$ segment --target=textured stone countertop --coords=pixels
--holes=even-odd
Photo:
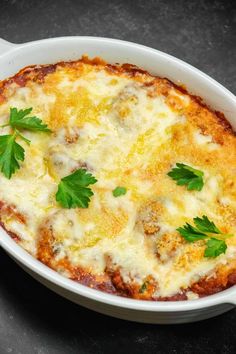
[[[236,92],[236,1],[213,1],[206,0],[192,1],[176,0],[123,1],[59,0],[55,1],[49,0],[34,1],[0,0],[0,37],[13,42],[19,43],[43,38],[68,35],[91,35],[117,38],[140,43],[164,51],[190,63],[216,79],[234,93]],[[0,267],[1,271],[0,292],[0,354],[10,353],[17,354],[65,354],[136,353],[163,354],[167,353],[194,354],[236,353],[236,309],[213,319],[186,325],[171,325],[167,326],[138,324],[110,318],[82,308],[56,295],[35,281],[15,264],[4,252],[0,249]]]

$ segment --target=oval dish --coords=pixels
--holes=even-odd
[[[90,57],[99,56],[111,63],[117,62],[121,63],[128,62],[138,65],[156,75],[169,78],[178,84],[180,82],[185,84],[190,92],[201,96],[213,109],[223,112],[234,127],[235,125],[234,118],[236,110],[235,96],[207,76],[187,64],[158,51],[134,44],[115,40],[83,37],[69,37],[41,41],[20,45],[13,45],[4,41],[0,42],[1,55],[0,59],[1,69],[1,80],[16,73],[20,68],[32,64],[54,63],[63,60],[77,59],[86,52]],[[1,244],[11,256],[35,277],[52,289],[75,302],[98,311],[122,318],[144,322],[157,323],[173,323],[193,321],[212,316],[232,308],[235,301],[235,287],[203,299],[164,303],[145,302],[117,297],[90,289],[66,279],[52,271],[34,259],[20,248],[2,230]]]

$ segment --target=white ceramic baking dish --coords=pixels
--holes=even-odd
[[[162,52],[140,45],[119,40],[91,37],[63,37],[43,40],[22,44],[13,44],[0,39],[0,81],[14,74],[20,69],[31,64],[39,64],[52,63],[64,60],[71,60],[80,58],[82,54],[87,54],[91,57],[99,56],[111,63],[121,63],[128,62],[139,66],[159,76],[166,77],[177,83],[185,84],[190,93],[201,96],[210,107],[224,114],[236,130],[236,97],[221,85],[200,71],[186,63]],[[54,291],[72,301],[93,310],[112,316],[129,320],[150,323],[178,323],[191,322],[215,316],[231,309],[236,305],[236,286],[217,294],[200,299],[188,301],[170,302],[153,302],[128,299],[104,293],[81,285],[60,275],[32,257],[12,240],[3,229],[0,229],[0,244],[15,261],[36,279]]]

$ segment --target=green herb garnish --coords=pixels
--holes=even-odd
[[[17,108],[10,108],[10,113],[9,122],[0,127],[3,128],[9,126],[13,129],[13,133],[6,135],[0,135],[0,168],[2,173],[9,179],[20,167],[19,161],[24,161],[25,155],[25,151],[23,147],[16,142],[16,138],[20,138],[28,144],[31,142],[21,134],[18,129],[23,129],[27,130],[36,131],[51,132],[47,127],[47,125],[43,124],[41,120],[35,116],[29,117],[28,114],[32,111],[32,107],[24,110],[17,110]]]
[[[114,197],[118,197],[126,194],[127,190],[125,187],[121,187],[119,186],[115,188],[112,192]]]
[[[17,134],[16,133],[12,135],[6,135],[0,136],[0,164],[1,172],[9,179],[11,178],[12,174],[14,174],[16,170],[20,168],[19,162],[17,161],[24,161],[24,149],[15,141],[16,139]]]
[[[204,255],[205,257],[214,258],[220,255],[221,254],[226,252],[227,246],[224,240],[222,240],[214,238],[210,238],[207,242],[207,246],[205,250]]]
[[[221,231],[217,228],[215,224],[209,220],[207,216],[203,215],[202,218],[196,217],[193,219],[196,226],[200,231],[210,233],[221,234]]]
[[[207,239],[206,246],[206,250],[205,248],[204,256],[210,258],[215,258],[221,254],[226,252],[227,247],[226,243],[224,239],[228,237],[233,236],[231,235],[222,233],[216,226],[213,222],[209,220],[207,216],[203,215],[202,218],[197,217],[193,219],[195,227],[187,223],[182,227],[177,228],[177,231],[183,236],[186,241],[190,242],[194,242],[200,240]],[[214,237],[210,236],[214,233]]]
[[[179,227],[177,230],[185,239],[186,241],[191,242],[195,242],[195,241],[207,238],[207,236],[198,229],[194,227],[188,223],[186,223],[183,227]]]
[[[188,190],[194,190],[201,191],[202,189],[204,184],[203,179],[204,173],[201,171],[193,168],[189,166],[182,163],[176,163],[176,167],[171,170],[167,175],[171,177],[172,179],[176,181],[177,185],[186,185]]]
[[[24,129],[34,131],[52,132],[50,131],[52,130],[48,129],[47,125],[42,123],[42,120],[35,116],[29,116],[32,110],[32,108],[28,108],[24,110],[17,110],[17,108],[10,108],[10,114],[9,125],[14,128],[20,129]]]
[[[96,178],[92,176],[92,174],[87,172],[87,170],[83,169],[79,169],[71,174],[61,179],[60,184],[59,182],[58,190],[56,194],[56,200],[65,208],[74,208],[78,207],[83,208],[87,208],[90,201],[90,197],[94,194],[88,186],[97,182]]]
[[[147,290],[148,282],[149,281],[145,281],[142,285],[139,290],[139,294],[140,292],[141,294],[145,292]]]

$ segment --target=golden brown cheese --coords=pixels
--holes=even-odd
[[[9,180],[0,174],[1,224],[17,242],[35,257],[62,274],[88,286],[115,294],[146,300],[179,300],[212,294],[236,283],[236,180],[235,173],[236,151],[236,138],[229,124],[220,113],[215,113],[203,104],[199,98],[192,96],[166,79],[155,77],[132,65],[110,65],[97,58],[90,60],[84,57],[79,61],[42,66],[34,66],[23,69],[15,76],[0,83],[0,111],[1,125],[8,120],[10,107],[24,108],[33,107],[33,113],[43,120],[54,133],[50,135],[27,132],[23,134],[32,141],[30,146],[23,144],[27,155],[19,170]],[[175,229],[196,217],[205,214],[226,233],[232,233],[233,237],[227,239],[227,251],[215,259],[204,258],[204,242],[187,243]],[[82,166],[93,174],[98,181],[93,187],[94,195],[87,209],[64,209],[54,200],[59,180]],[[178,186],[167,174],[176,162],[185,163],[204,172],[205,187],[200,191],[188,191],[185,186]],[[125,186],[128,193],[116,199],[111,192],[118,186]],[[9,128],[1,128],[0,135],[9,133]]]

